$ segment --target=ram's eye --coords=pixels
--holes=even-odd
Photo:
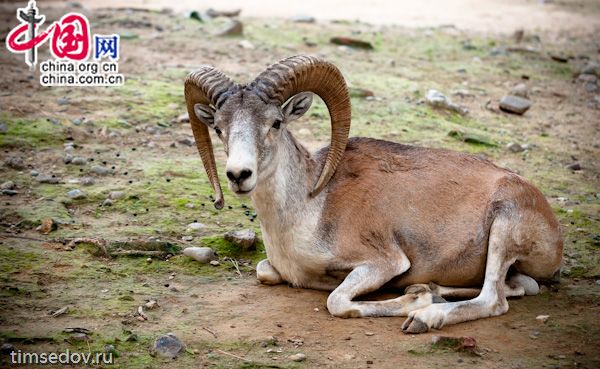
[[[275,129],[280,129],[280,128],[282,121],[279,119],[275,120],[275,121],[272,126]]]
[[[222,132],[219,128],[215,128],[215,131],[218,136],[221,136]]]

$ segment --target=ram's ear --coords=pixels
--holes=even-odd
[[[194,106],[194,112],[196,116],[202,123],[206,124],[209,128],[214,128],[214,115],[216,111],[211,105],[197,103]]]
[[[283,113],[286,122],[290,122],[297,119],[307,112],[311,105],[313,96],[313,92],[303,92],[298,94],[291,98],[283,108]]]

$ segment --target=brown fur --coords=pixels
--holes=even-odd
[[[400,288],[413,284],[434,282],[441,285],[458,287],[481,286],[485,271],[489,231],[493,220],[500,212],[515,220],[515,247],[521,248],[517,254],[530,255],[519,258],[516,264],[517,269],[537,279],[549,279],[559,266],[562,253],[562,243],[558,224],[547,202],[540,191],[520,176],[486,161],[467,154],[444,150],[423,148],[364,138],[352,138],[334,176],[328,186],[325,207],[321,216],[320,237],[331,243],[331,249],[338,264],[330,266],[330,270],[343,270],[384,257],[392,260],[400,249],[406,254],[411,263],[410,269],[390,282]],[[554,259],[545,264],[536,259],[548,254]]]

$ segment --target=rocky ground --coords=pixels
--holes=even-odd
[[[0,226],[0,337],[4,366],[11,347],[25,351],[75,351],[114,352],[117,368],[260,367],[416,368],[443,367],[526,368],[599,367],[600,257],[600,93],[598,89],[600,46],[595,32],[573,35],[566,31],[557,36],[528,32],[490,36],[446,26],[434,28],[406,28],[353,22],[248,18],[196,18],[172,12],[76,8],[90,17],[93,33],[119,32],[122,38],[120,67],[127,80],[122,88],[41,88],[36,74],[29,74],[22,58],[2,51],[0,138],[2,152]],[[225,192],[226,208],[219,212],[212,207],[211,194],[185,115],[182,82],[187,73],[205,62],[215,65],[240,82],[249,81],[268,64],[297,53],[321,54],[339,66],[352,88],[353,120],[351,135],[376,137],[410,144],[449,148],[481,155],[530,179],[545,193],[565,231],[565,263],[562,282],[539,295],[510,301],[511,310],[504,316],[446,327],[442,331],[413,336],[400,333],[401,318],[341,319],[330,317],[325,306],[327,293],[276,286],[260,286],[255,281],[254,266],[265,257],[258,222],[250,201]],[[328,142],[327,110],[319,100],[305,117],[293,124],[292,130],[312,151]],[[250,246],[237,244],[224,233],[246,229],[257,233],[259,239]],[[13,5],[0,6],[4,36],[15,22]],[[185,247],[211,247],[217,255],[201,255],[202,263],[182,253]],[[432,344],[432,336],[474,337],[477,348],[464,341]],[[332,37],[348,37],[368,42],[367,49],[332,43]],[[44,14],[57,20],[68,9],[56,7]],[[224,158],[220,145],[217,149],[219,169],[223,167]],[[50,57],[46,47],[41,47],[40,60]]]

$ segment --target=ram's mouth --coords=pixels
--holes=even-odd
[[[238,190],[234,191],[235,194],[241,196],[245,196],[251,194],[255,188],[254,186],[253,188],[252,188],[248,190]]]

